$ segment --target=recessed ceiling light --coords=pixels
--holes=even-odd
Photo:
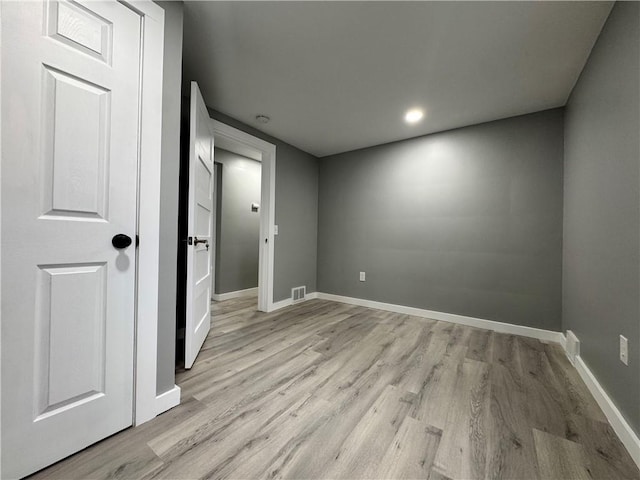
[[[424,114],[423,110],[419,109],[412,109],[408,111],[407,112],[404,118],[407,123],[416,123],[420,121],[424,116]]]
[[[267,123],[270,121],[270,117],[267,116],[262,114],[260,114],[255,116],[255,118],[258,123],[266,124]]]

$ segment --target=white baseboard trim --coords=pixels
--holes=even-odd
[[[181,390],[179,386],[175,385],[172,389],[168,391],[156,396],[156,415],[159,415],[176,406],[180,404]]]
[[[617,435],[630,454],[636,464],[640,469],[640,440],[638,436],[623,416],[607,393],[600,384],[597,379],[585,363],[581,356],[575,356],[575,366],[580,376],[602,410]]]
[[[285,299],[271,304],[269,312],[277,310],[290,306],[294,304],[293,300],[290,298]],[[305,295],[305,299],[295,303],[300,303],[308,300],[320,298],[318,292],[310,292]]]
[[[560,345],[566,353],[567,340],[565,334],[561,332],[560,335],[560,337],[558,341]]]
[[[560,332],[546,330],[471,317],[448,313],[434,311],[417,308],[362,299],[318,292],[317,298],[382,310],[399,313],[464,325],[472,327],[490,330],[502,333],[524,336],[562,344],[565,336]]]
[[[269,311],[273,311],[278,310],[284,308],[293,304],[293,302],[291,298],[286,298],[288,299],[280,300],[282,301],[273,302],[270,307],[271,307]]]
[[[241,290],[219,294],[213,294],[211,298],[215,301],[221,301],[247,296],[251,296],[258,295],[258,287],[254,287],[247,289]]]

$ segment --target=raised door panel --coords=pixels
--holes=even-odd
[[[47,3],[47,27],[48,35],[84,53],[109,63],[111,62],[113,24],[93,11],[77,3],[52,1]]]
[[[111,94],[109,90],[67,73],[45,66],[43,70],[44,123],[43,134],[44,141],[43,156],[44,189],[42,214],[47,215],[61,215],[79,217],[107,218],[109,156],[110,134],[110,114]]]
[[[37,297],[39,309],[36,327],[36,353],[38,373],[36,387],[36,421],[46,416],[55,414],[80,402],[95,400],[105,393],[105,358],[107,265],[103,263],[54,266],[40,266]]]
[[[195,253],[195,262],[196,280],[196,284],[199,284],[203,281],[207,280],[210,273],[210,266],[207,262],[209,261],[209,251],[205,248],[199,248]]]
[[[195,338],[200,338],[204,340],[203,334],[205,337],[210,327],[210,289],[208,287],[199,289],[194,302],[194,317],[196,325],[194,331]]]
[[[197,208],[195,220],[195,235],[199,237],[210,237],[212,229],[212,206],[213,202],[211,186],[213,181],[213,174],[208,162],[200,155],[198,155],[195,174],[196,182],[196,198]]]

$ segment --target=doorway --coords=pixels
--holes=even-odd
[[[216,194],[214,222],[214,251],[212,257],[213,280],[212,285],[212,301],[221,301],[241,297],[255,297],[257,305],[259,260],[261,168],[261,154],[257,151],[253,158],[216,147],[215,151],[216,185]]]
[[[215,146],[219,149],[253,161],[260,162],[260,202],[258,206],[259,224],[258,270],[257,289],[259,311],[268,312],[273,310],[273,281],[274,247],[275,203],[275,181],[276,147],[272,144],[216,120],[212,120]],[[224,264],[216,260],[217,265],[221,266]]]

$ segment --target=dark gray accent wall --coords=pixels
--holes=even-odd
[[[176,300],[178,227],[178,199],[180,155],[180,126],[183,25],[183,2],[163,1],[157,3],[165,10],[165,38],[164,43],[162,133],[160,221],[158,323],[156,390],[158,394],[171,390],[175,385]]]
[[[251,209],[253,203],[260,204],[261,184],[261,167],[260,162],[215,147],[215,161],[223,167],[215,171],[221,173],[218,182],[219,189],[217,197],[218,201],[216,208],[220,218],[217,222],[215,270],[215,293],[226,293],[258,287],[258,268],[260,213]]]
[[[581,341],[581,356],[636,432],[640,434],[640,129],[640,4],[633,2],[616,2],[568,102],[565,121],[565,145],[563,311],[563,329],[572,329]],[[619,361],[619,334],[626,336],[629,342],[629,367]]]
[[[560,331],[561,317],[563,114],[560,108],[539,113],[492,122],[328,157],[321,159],[320,170],[318,260],[318,289],[323,292]],[[359,271],[366,271],[366,282],[359,282]]]
[[[210,109],[209,114],[215,119],[276,145],[276,165],[275,222],[279,227],[279,235],[275,237],[274,290],[273,300],[278,301],[291,297],[291,288],[306,285],[308,293],[316,291],[317,245],[318,221],[318,162],[317,158],[275,138],[219,112]]]

